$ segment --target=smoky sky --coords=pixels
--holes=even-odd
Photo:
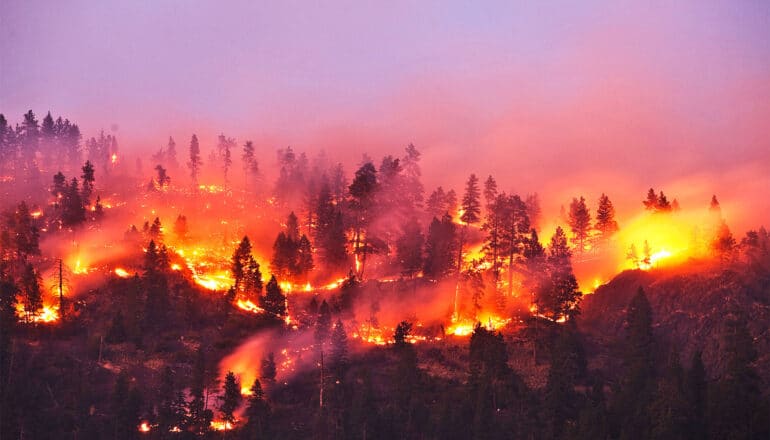
[[[708,192],[749,180],[749,187],[767,188],[770,154],[770,3],[761,1],[599,2],[468,2],[360,2],[135,0],[63,2],[6,0],[0,1],[0,111],[16,122],[27,109],[64,115],[78,122],[87,136],[103,129],[117,133],[123,152],[156,149],[171,135],[184,144],[195,131],[207,150],[221,131],[240,140],[253,139],[262,153],[272,160],[275,148],[291,145],[300,150],[323,150],[354,165],[364,150],[373,155],[399,152],[411,141],[424,153],[424,173],[428,186],[445,182],[457,187],[468,173],[493,174],[509,189],[524,192],[540,189],[560,197],[582,191],[643,190],[650,186],[674,185],[685,190],[691,177]],[[760,209],[768,210],[768,201],[758,201]]]

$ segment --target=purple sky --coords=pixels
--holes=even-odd
[[[495,174],[508,188],[523,192],[539,189],[558,198],[583,192],[595,199],[597,191],[644,191],[649,185],[684,192],[697,183],[704,193],[716,192],[738,200],[742,181],[751,192],[770,189],[770,5],[767,1],[555,2],[312,2],[200,1],[182,0],[73,1],[3,0],[0,9],[0,111],[16,123],[30,107],[42,115],[48,110],[77,121],[88,136],[101,128],[116,130],[122,149],[157,149],[170,134],[183,144],[194,131],[209,148],[220,131],[241,140],[253,139],[266,154],[285,144],[304,150],[324,149],[358,159],[360,149],[376,155],[396,151],[413,141],[433,165],[424,171],[430,183],[448,180],[456,186],[467,173]],[[770,214],[767,196],[757,201],[760,212]]]

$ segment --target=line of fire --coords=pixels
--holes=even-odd
[[[765,402],[752,381],[765,376],[751,342],[767,344],[767,336],[748,322],[768,314],[769,235],[762,227],[734,238],[716,195],[702,194],[700,204],[688,205],[659,189],[641,189],[638,194],[576,194],[554,214],[541,208],[541,196],[503,189],[493,176],[472,174],[458,187],[423,188],[420,167],[433,166],[412,143],[376,161],[366,155],[350,170],[326,154],[260,146],[223,135],[205,142],[193,135],[181,145],[171,138],[150,157],[123,155],[113,134],[84,138],[75,122],[48,114],[41,120],[31,111],[15,126],[0,114],[0,185],[4,209],[0,233],[0,328],[1,438],[32,438],[47,429],[66,433],[57,438],[624,438],[629,430],[674,429],[680,424],[702,424],[705,419],[753,417],[753,435],[767,430]],[[637,198],[634,210],[617,215],[611,198]],[[711,301],[707,311],[671,299],[676,295]],[[698,339],[674,330],[700,331]]]

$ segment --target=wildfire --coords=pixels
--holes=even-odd
[[[253,301],[240,299],[236,303],[239,308],[243,310],[251,313],[260,314],[266,311],[252,302]]]
[[[117,163],[118,159],[118,155],[114,153],[114,154],[111,155],[111,162],[114,166]]]
[[[482,325],[488,330],[498,330],[507,326],[511,322],[511,318],[503,318],[489,314],[491,315],[479,316],[478,320],[474,321],[467,319],[453,320],[453,322],[446,330],[446,334],[462,337],[472,334],[477,323]]]
[[[124,269],[119,267],[114,270],[115,275],[116,275],[121,278],[126,278],[130,277],[130,273]]]
[[[151,431],[151,427],[148,422],[144,421],[138,427],[139,432],[146,433],[147,433]]]
[[[234,428],[233,424],[227,421],[212,421],[211,424],[211,428],[217,431],[222,431],[231,430]]]
[[[30,313],[29,317],[23,303],[18,303],[16,307],[16,313],[19,318],[23,320],[27,320],[32,323],[46,323],[44,324],[55,322],[59,319],[59,315],[58,306],[53,306],[45,305],[36,313]]]
[[[72,267],[72,272],[75,274],[86,274],[89,272],[89,268],[81,263],[81,260],[78,258],[73,268]]]
[[[204,185],[202,184],[198,186],[199,190],[213,194],[216,194],[224,192],[224,188],[222,186],[214,185]]]

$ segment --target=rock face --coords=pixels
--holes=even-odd
[[[725,366],[721,336],[725,317],[732,313],[741,313],[746,317],[759,357],[755,365],[764,383],[765,390],[770,389],[770,269],[742,263],[726,265],[693,262],[685,268],[645,271],[636,270],[621,273],[609,283],[584,298],[579,323],[581,330],[586,334],[589,348],[594,356],[593,368],[617,368],[613,346],[624,334],[625,309],[640,286],[645,290],[653,311],[653,327],[661,357],[672,351],[678,352],[683,364],[688,367],[694,353],[700,349],[709,376],[713,379],[720,377]]]

